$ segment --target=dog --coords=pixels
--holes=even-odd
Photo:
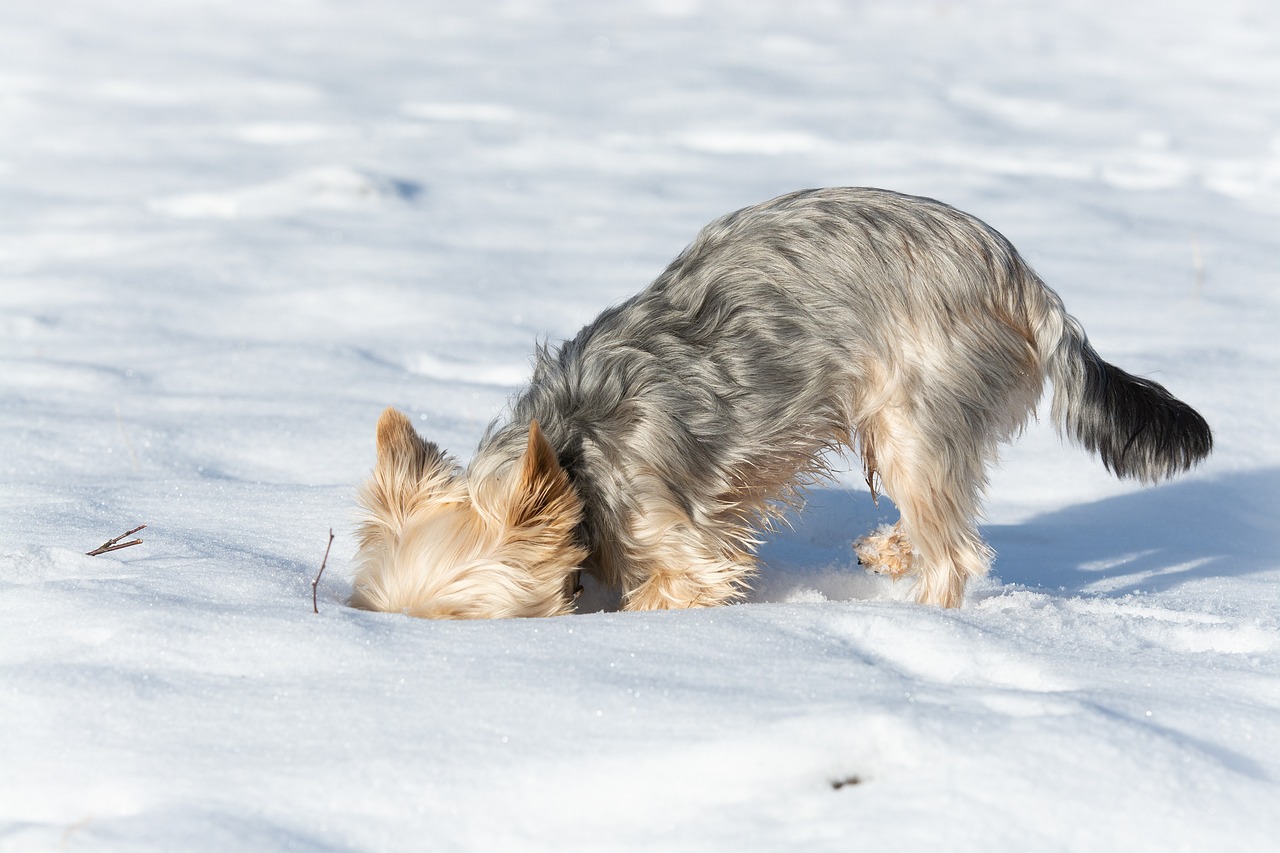
[[[559,348],[539,347],[531,382],[512,403],[509,418],[491,423],[466,469],[416,432],[407,416],[389,408],[377,422],[377,463],[360,496],[367,515],[359,531],[351,606],[431,618],[549,617],[573,611],[581,570],[619,592],[625,610],[707,607],[739,601],[748,590],[761,537],[827,469],[833,451],[857,451],[872,493],[890,496],[901,518],[854,545],[861,563],[871,570],[914,577],[917,602],[945,607],[960,606],[968,579],[986,573],[993,556],[975,526],[989,464],[1035,409],[1047,377],[1053,384],[1052,420],[1062,433],[1096,455],[1114,475],[1152,483],[1186,470],[1211,453],[1213,435],[1203,417],[1155,383],[1129,374],[1099,358],[1079,323],[1002,235],[976,218],[935,200],[862,187],[799,191],[724,216],[706,227],[646,290],[605,312]]]

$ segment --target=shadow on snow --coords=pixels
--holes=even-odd
[[[1280,566],[1280,469],[1264,469],[1205,479],[1186,480],[1039,515],[1016,525],[984,525],[981,532],[998,554],[992,572],[1003,583],[1075,595],[1120,596],[1138,591],[1163,592],[1190,580],[1242,576]],[[892,597],[905,597],[908,585],[893,586],[860,570],[852,554],[850,541],[878,524],[895,520],[898,513],[885,498],[877,508],[866,492],[816,488],[810,494],[807,509],[794,520],[794,528],[773,533],[761,550],[762,570],[750,601],[785,601],[800,589],[813,588],[832,599],[884,598],[886,589],[896,589]]]

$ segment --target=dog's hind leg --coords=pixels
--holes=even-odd
[[[902,517],[892,534],[881,538],[885,541],[864,539],[857,545],[871,557],[869,568],[876,570],[886,548],[909,559],[909,573],[917,578],[916,597],[920,603],[949,607],[960,606],[968,578],[986,574],[992,554],[979,535],[974,520],[978,512],[984,479],[987,438],[966,422],[948,424],[948,429],[931,432],[921,428],[910,416],[910,404],[886,407],[864,429],[874,443],[876,468],[884,490],[898,508]]]

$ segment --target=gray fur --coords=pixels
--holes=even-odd
[[[514,402],[509,421],[491,426],[476,454],[471,476],[499,475],[519,458],[536,419],[586,506],[579,537],[591,555],[585,567],[625,593],[627,606],[687,606],[733,600],[746,587],[760,530],[797,489],[823,474],[823,451],[845,447],[860,451],[872,489],[882,487],[900,509],[919,578],[918,597],[931,604],[958,605],[966,577],[984,572],[990,557],[973,524],[997,444],[1018,430],[1039,398],[1046,375],[1055,382],[1054,419],[1065,433],[1101,456],[1110,471],[1150,481],[1187,469],[1209,452],[1212,438],[1202,418],[1154,383],[1130,376],[1099,359],[1076,322],[1003,236],[975,218],[936,201],[872,189],[844,188],[796,192],[728,215],[708,225],[645,291],[604,313],[563,346],[540,350],[531,384]]]

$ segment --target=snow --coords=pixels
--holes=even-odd
[[[71,0],[0,5],[0,850],[1274,850],[1280,827],[1280,398],[1280,9],[1266,0],[1162,2],[728,2],[510,3]],[[389,403],[409,411],[425,434],[464,457],[521,382],[538,339],[559,339],[644,284],[712,217],[795,188],[844,184],[885,186],[949,200],[1003,230],[1061,294],[1109,360],[1161,382],[1207,415],[1218,441],[1214,457],[1190,476],[1152,490],[1121,483],[1043,424],[1031,424],[993,473],[985,532],[1000,557],[957,612],[916,607],[904,586],[859,571],[849,541],[895,513],[849,474],[810,495],[810,509],[764,547],[767,566],[749,603],[719,610],[644,614],[590,612],[553,620],[437,623],[347,609],[356,486],[372,465],[374,420]],[[82,553],[142,522],[144,544],[95,558]],[[313,614],[310,591],[330,526],[337,535]]]

